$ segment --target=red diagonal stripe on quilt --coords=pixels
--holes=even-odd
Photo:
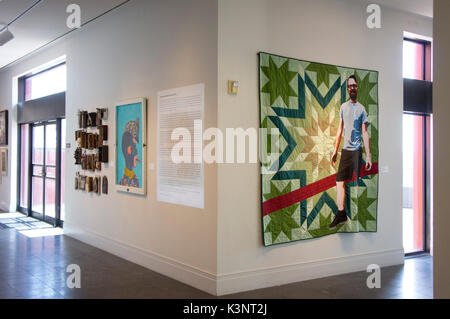
[[[270,199],[263,203],[263,217],[271,213],[282,209],[305,200],[308,198],[323,192],[335,186],[337,174],[335,174],[305,186],[299,189],[283,195]],[[378,163],[373,163],[371,170],[366,170],[364,165],[361,169],[360,176],[361,177],[378,174]],[[353,178],[350,182],[355,181],[357,176],[353,173]]]

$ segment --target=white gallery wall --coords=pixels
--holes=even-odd
[[[434,170],[437,174],[434,177],[434,252],[433,261],[434,271],[433,275],[434,283],[434,298],[450,298],[450,251],[449,247],[450,235],[448,230],[450,226],[449,209],[448,200],[450,185],[450,173],[448,169],[448,165],[450,156],[450,149],[448,139],[450,135],[449,121],[450,119],[450,112],[448,100],[448,92],[450,85],[448,75],[450,71],[450,64],[449,60],[450,52],[450,41],[449,37],[450,23],[448,18],[450,14],[450,2],[445,0],[435,0],[434,7],[434,38],[435,42],[434,51],[434,82],[433,86],[434,134]]]
[[[258,288],[347,272],[365,270],[368,265],[374,263],[382,266],[403,263],[402,230],[402,113],[403,105],[402,46],[403,32],[407,31],[426,36],[432,36],[432,20],[427,18],[383,7],[381,13],[382,28],[371,30],[366,25],[368,3],[360,0],[276,0],[219,0],[219,91],[218,122],[221,129],[229,127],[259,128],[258,63],[257,53],[261,51],[299,59],[379,71],[379,143],[380,165],[388,168],[389,172],[380,174],[379,190],[378,233],[338,234],[315,239],[264,248],[262,241],[260,179],[260,164],[219,164],[218,173],[218,294]],[[228,79],[240,81],[240,93],[236,96],[229,96],[225,90]]]
[[[403,30],[432,37],[432,19],[382,7],[382,29],[370,30],[366,27],[366,2],[357,0],[133,0],[120,8],[98,19],[47,48],[7,68],[0,71],[0,109],[6,105],[10,110],[10,154],[17,143],[14,124],[15,109],[12,105],[12,78],[53,59],[66,55],[68,76],[66,102],[67,137],[72,146],[66,155],[66,233],[101,248],[209,292],[223,294],[364,269],[370,264],[389,265],[403,263],[402,234],[402,46]],[[156,168],[157,124],[156,99],[158,91],[205,82],[205,128],[259,128],[258,69],[258,51],[264,51],[289,57],[379,71],[379,99],[380,165],[388,168],[390,172],[380,174],[378,224],[378,233],[343,234],[263,248],[259,164],[235,164],[205,165],[205,210],[163,203],[156,200]],[[135,97],[148,97],[148,193],[145,197],[119,193],[113,189],[114,173],[113,161],[101,172],[109,178],[109,195],[99,197],[74,190],[73,185],[77,167],[73,164],[74,132],[77,127],[77,110],[108,106],[111,112],[115,102]],[[14,209],[15,181],[8,178],[0,188],[0,209]],[[241,92],[235,97],[226,93],[227,80],[239,80]],[[111,116],[109,136],[114,136],[115,128]],[[110,158],[114,155],[111,147]]]
[[[214,293],[217,256],[217,170],[215,165],[205,165],[205,209],[198,209],[164,203],[156,201],[157,91],[201,83],[205,83],[205,127],[217,127],[217,2],[208,0],[167,0],[161,1],[133,0],[67,36],[52,46],[0,72],[0,105],[11,106],[12,77],[62,55],[67,55],[67,87],[66,100],[67,140],[72,146],[66,155],[66,210],[65,233],[182,281]],[[115,177],[113,139],[115,135],[114,103],[136,97],[148,97],[147,137],[148,153],[147,196],[139,196],[115,192],[113,187]],[[100,174],[107,175],[109,182],[109,194],[100,196],[74,190],[75,173],[81,168],[74,165],[73,153],[75,149],[74,131],[78,128],[77,113],[80,108],[94,111],[96,107],[108,107],[110,112],[109,128],[110,162]],[[0,196],[1,208],[8,209],[16,204],[10,201],[10,185],[2,184]],[[10,144],[16,146],[17,141]]]

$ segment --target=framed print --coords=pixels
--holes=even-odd
[[[146,191],[146,116],[147,102],[145,98],[138,98],[121,102],[116,104],[115,111],[116,118],[115,121],[116,128],[115,159],[116,167],[115,165],[116,173],[115,184],[117,191],[145,195]]]
[[[7,176],[8,172],[7,165],[8,167],[8,149],[4,148],[2,149],[0,149],[0,171],[1,175],[6,176]]]
[[[6,110],[0,112],[0,146],[4,146],[8,145],[8,111]]]

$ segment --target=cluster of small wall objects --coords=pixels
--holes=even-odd
[[[77,147],[74,154],[75,165],[80,165],[82,170],[87,171],[101,171],[102,167],[102,163],[108,164],[109,160],[109,147],[103,143],[108,141],[108,126],[102,123],[108,119],[108,108],[97,108],[95,112],[90,112],[83,110],[78,111],[78,125],[79,129],[75,132],[75,139],[77,143]],[[94,193],[98,195],[108,193],[108,180],[106,176],[90,176],[77,171],[74,186],[75,190],[85,191],[89,193]]]

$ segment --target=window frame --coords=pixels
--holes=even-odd
[[[431,64],[431,55],[427,55],[427,48],[432,46],[432,42],[424,40],[405,37],[404,36],[403,41],[413,42],[422,46],[423,54],[423,68],[422,72],[423,76],[420,80],[432,82],[431,75],[431,70],[427,70],[427,63],[428,57],[430,60],[430,68],[432,67]],[[430,76],[430,80],[427,80],[427,75],[429,71]]]
[[[431,208],[430,204],[431,200],[430,176],[431,168],[430,164],[431,162],[431,155],[430,151],[431,147],[431,117],[432,113],[412,112],[404,111],[403,114],[407,114],[421,116],[423,123],[423,168],[423,239],[423,250],[405,253],[405,257],[411,257],[424,254],[430,254],[431,230],[430,228]],[[423,81],[432,82],[432,42],[425,40],[413,38],[403,37],[403,41],[407,41],[422,45],[423,51],[423,77],[419,80]],[[427,52],[429,48],[431,51]]]
[[[431,193],[430,186],[430,166],[431,160],[430,156],[431,138],[431,114],[414,112],[403,112],[404,115],[420,116],[423,127],[422,139],[423,137],[423,160],[422,164],[423,178],[423,183],[422,187],[423,195],[423,203],[422,207],[423,213],[423,240],[422,247],[424,249],[405,253],[405,257],[415,256],[425,254],[430,254],[430,242],[431,238],[430,219],[431,214],[430,203],[430,197]]]
[[[59,63],[35,73],[31,73],[23,76],[19,78],[19,92],[18,101],[21,102],[30,101],[34,99],[26,100],[26,82],[27,80],[42,74],[50,71],[61,66],[66,65],[66,61],[62,61],[64,62]],[[47,96],[54,95],[52,94],[48,95],[45,96]],[[57,92],[53,94],[58,94],[58,92]],[[41,98],[45,97],[44,95],[43,97],[39,97]]]
[[[19,123],[17,127],[18,135],[18,147],[17,170],[17,175],[18,181],[17,185],[16,210],[17,211],[26,215],[34,217],[51,224],[56,227],[63,227],[64,223],[61,219],[61,183],[65,183],[61,179],[61,165],[62,153],[61,155],[62,143],[61,124],[63,119],[65,119],[65,114],[63,117],[57,116],[55,119],[38,121],[27,121]],[[48,125],[50,122],[55,122],[57,131],[56,165],[55,201],[56,208],[55,217],[45,217],[38,213],[32,211],[32,168],[33,126]],[[29,143],[27,151],[29,160],[27,164],[28,168],[28,176],[26,181],[28,185],[27,208],[21,206],[20,203],[21,196],[20,192],[21,182],[21,167],[20,162],[22,157],[21,150],[21,125],[29,124]],[[26,92],[26,80],[54,69],[63,65],[67,65],[66,61],[61,62],[56,64],[35,73],[30,73],[23,76],[18,79],[18,104],[23,105],[31,101],[36,100],[36,101],[48,99],[49,96],[62,93],[62,92],[52,94],[35,99],[29,100],[25,100]],[[64,94],[68,91],[66,90]]]

